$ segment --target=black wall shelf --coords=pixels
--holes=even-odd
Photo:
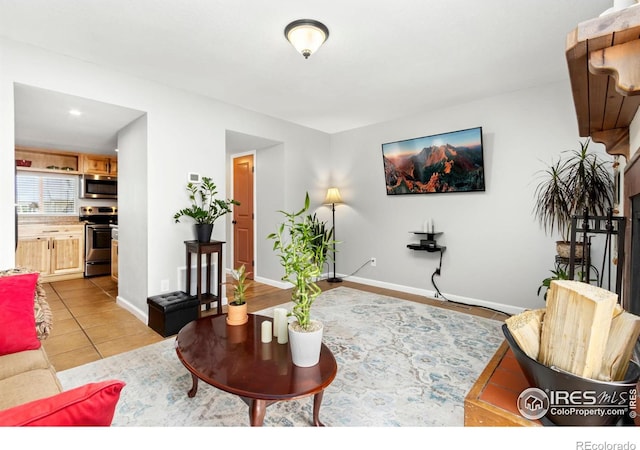
[[[407,248],[418,251],[437,252],[443,253],[446,249],[446,246],[442,246],[438,245],[436,240],[439,235],[444,234],[441,232],[430,232],[412,231],[411,233],[415,235],[421,236],[420,242],[407,244]],[[422,236],[427,237],[423,240]]]

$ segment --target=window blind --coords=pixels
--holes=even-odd
[[[16,177],[16,194],[18,209],[18,214],[59,215],[77,215],[78,181],[77,176],[70,176],[28,175],[18,174]]]

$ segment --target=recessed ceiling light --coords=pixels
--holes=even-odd
[[[69,109],[69,114],[76,116],[78,116],[82,115],[82,112],[76,109],[71,109],[70,111]]]

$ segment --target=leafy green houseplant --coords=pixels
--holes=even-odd
[[[234,298],[232,303],[239,306],[240,305],[246,304],[246,278],[248,274],[246,270],[244,263],[240,268],[231,272],[232,277],[235,281],[234,290]]]
[[[202,242],[209,242],[214,223],[221,217],[232,211],[230,206],[241,204],[235,200],[231,199],[222,200],[214,197],[218,194],[216,185],[210,177],[202,177],[202,183],[197,183],[189,182],[186,188],[189,193],[189,198],[191,202],[191,206],[182,209],[175,213],[174,219],[177,224],[182,217],[189,217],[194,220],[198,236],[198,240]],[[204,234],[201,236],[198,229],[204,226]]]
[[[310,221],[311,231],[315,236],[311,244],[314,248],[317,247],[322,253],[322,262],[326,261],[327,257],[328,243],[332,242],[333,232],[333,228],[328,228],[325,222],[318,219],[316,213],[312,215],[308,215],[307,219]]]
[[[292,297],[293,307],[292,313],[301,329],[307,331],[311,328],[310,310],[314,301],[322,291],[314,281],[320,276],[326,256],[327,249],[331,242],[332,233],[322,232],[323,227],[318,227],[318,223],[312,216],[307,214],[310,204],[310,200],[307,192],[305,199],[304,207],[296,212],[279,211],[284,215],[284,222],[279,225],[276,232],[269,234],[267,238],[274,241],[273,249],[278,252],[281,264],[285,272],[281,280],[293,283]]]
[[[566,271],[560,264],[556,264],[555,269],[550,271],[553,275],[544,279],[538,289],[537,294],[538,296],[545,288],[544,299],[546,301],[547,297],[547,293],[551,283],[554,280],[565,280],[569,279],[568,273]]]
[[[555,231],[559,232],[564,242],[569,241],[572,215],[582,215],[585,208],[590,216],[606,216],[613,206],[614,190],[613,172],[611,163],[603,160],[595,153],[589,151],[590,138],[580,143],[580,149],[563,152],[560,158],[545,169],[539,172],[541,179],[535,190],[535,199],[534,214],[546,233],[551,234]]]

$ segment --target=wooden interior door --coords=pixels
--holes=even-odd
[[[246,155],[233,158],[233,198],[241,204],[233,206],[233,252],[234,258],[233,269],[237,269],[244,264],[247,272],[248,272],[247,279],[254,279],[254,273],[254,187],[254,155]]]

